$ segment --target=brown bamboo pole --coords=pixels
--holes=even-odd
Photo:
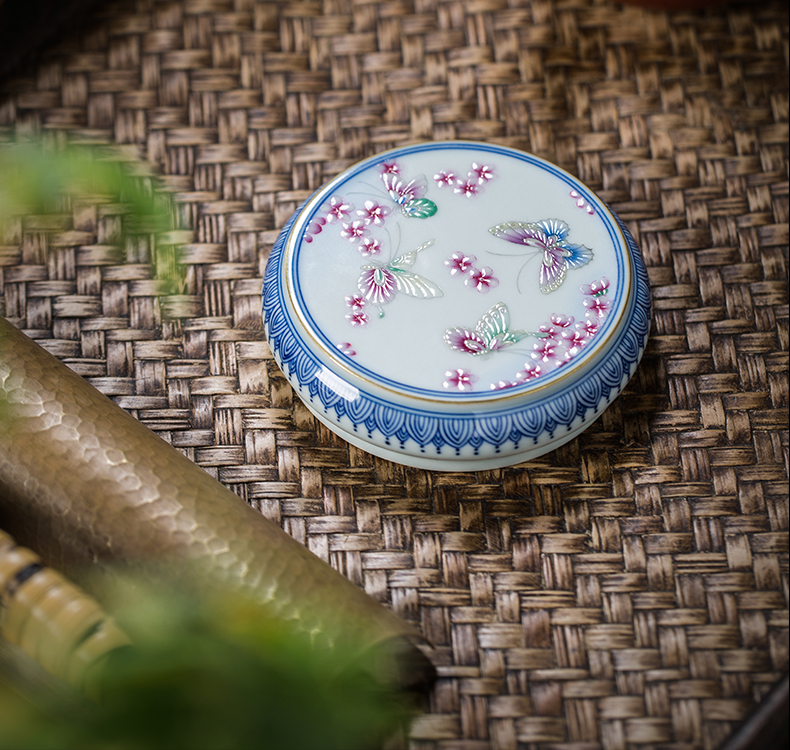
[[[166,569],[169,576],[194,586],[213,585],[223,590],[244,593],[260,604],[262,610],[329,644],[340,642],[360,652],[377,646],[383,668],[396,672],[405,683],[421,684],[432,675],[429,662],[413,644],[419,637],[417,631],[374,600],[249,506],[5,320],[0,317],[0,411],[5,406],[4,423],[0,425],[0,522],[19,542],[33,548],[48,565],[77,577],[86,566],[102,572],[120,564],[157,579]]]

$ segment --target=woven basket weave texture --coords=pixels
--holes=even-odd
[[[22,216],[0,240],[0,313],[371,595],[417,625],[435,648],[440,681],[405,742],[412,750],[461,750],[718,748],[788,667],[788,17],[784,2],[733,4],[701,11],[651,12],[598,0],[340,0],[265,3],[251,0],[140,1],[96,6],[81,33],[45,48],[36,64],[0,84],[0,140],[41,134],[47,142],[115,143],[127,160],[145,159],[178,203],[182,226],[189,231],[184,295],[162,299],[145,254],[120,261],[110,241],[123,207],[96,200],[77,201],[59,216]],[[502,143],[548,158],[585,182],[621,215],[642,249],[654,293],[654,323],[646,355],[632,383],[586,433],[545,457],[508,469],[474,473],[432,473],[388,463],[349,446],[316,421],[294,395],[272,358],[261,327],[260,294],[265,260],[282,224],[312,191],[360,158],[409,142],[457,138]]]

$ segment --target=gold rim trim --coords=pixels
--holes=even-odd
[[[318,350],[326,355],[330,363],[351,378],[385,392],[423,402],[459,406],[505,402],[540,393],[557,386],[578,374],[578,370],[588,365],[598,356],[594,354],[575,365],[570,365],[564,374],[548,383],[531,385],[528,389],[509,388],[474,394],[459,400],[454,394],[431,396],[396,389],[356,371],[346,364],[347,358],[339,356],[336,350],[325,345],[315,334],[294,296],[294,270],[293,256],[298,246],[297,239],[301,235],[309,215],[317,204],[323,202],[338,185],[360,174],[366,169],[394,154],[401,153],[406,146],[379,153],[348,168],[331,180],[300,209],[299,215],[290,230],[283,248],[281,262],[285,272],[279,276],[285,283],[285,300],[295,314],[304,333],[304,338],[313,343]],[[624,304],[621,305],[617,320],[604,337],[596,343],[595,348],[601,351],[621,329],[625,322],[624,313],[632,305],[634,290],[633,280],[634,268],[626,239],[612,212],[597,198],[596,194],[577,179],[556,165],[550,165],[595,196],[601,207],[595,206],[608,217],[620,243],[625,259],[624,269],[625,283],[623,291]],[[480,145],[463,141],[446,141],[472,150]],[[501,146],[496,147],[515,155],[527,153]],[[353,170],[357,170],[353,176],[348,174]],[[533,155],[527,155],[543,161]]]

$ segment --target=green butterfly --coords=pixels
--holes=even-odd
[[[508,307],[500,301],[484,314],[473,329],[462,327],[453,327],[446,329],[444,337],[445,341],[452,349],[477,356],[484,355],[503,349],[516,343],[527,336],[534,335],[520,329],[510,330],[510,319]]]

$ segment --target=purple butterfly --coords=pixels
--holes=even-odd
[[[546,294],[558,289],[564,281],[569,268],[578,268],[590,262],[594,253],[588,248],[568,242],[569,227],[564,221],[549,219],[536,222],[504,222],[489,229],[490,233],[499,238],[515,244],[535,248],[542,253],[542,261],[539,274],[539,283],[541,291]]]
[[[401,208],[401,212],[408,218],[418,218],[422,219],[432,217],[437,211],[436,204],[423,196],[427,188],[427,181],[422,175],[406,183],[397,173],[383,173],[381,177],[390,199]]]

